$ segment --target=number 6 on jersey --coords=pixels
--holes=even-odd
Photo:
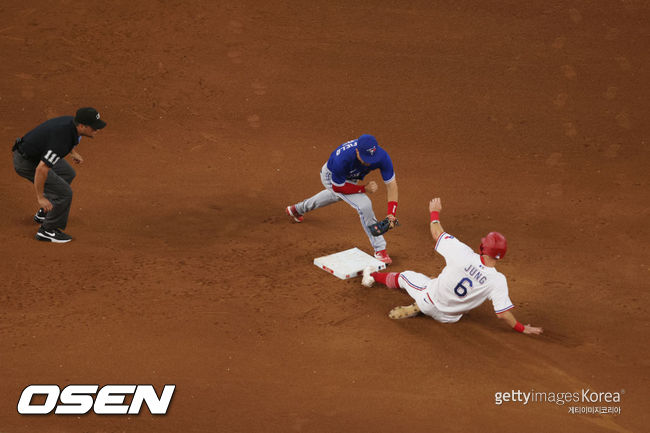
[[[468,289],[472,287],[473,283],[472,282],[469,278],[463,278],[456,286],[454,289],[455,294],[460,297],[463,297],[467,295]],[[462,283],[465,283],[466,281],[469,285],[469,287],[467,287]]]

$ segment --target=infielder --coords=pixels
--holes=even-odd
[[[70,184],[76,175],[75,171],[64,158],[69,153],[75,163],[83,163],[83,157],[75,150],[82,137],[94,138],[98,131],[107,125],[94,108],[86,107],[78,109],[75,116],[62,116],[48,120],[34,128],[23,137],[16,140],[12,149],[14,167],[17,174],[33,183],[40,208],[34,216],[34,221],[42,225],[34,237],[38,240],[59,243],[69,242],[73,238],[62,231],[66,228],[72,199],[72,191]]]
[[[386,185],[388,206],[387,216],[393,223],[396,219],[396,211],[398,199],[398,189],[392,162],[387,152],[379,146],[374,136],[365,134],[358,138],[347,142],[341,145],[333,151],[328,160],[322,167],[320,175],[324,190],[294,205],[287,206],[285,211],[292,220],[298,223],[302,222],[304,214],[315,209],[343,200],[358,212],[363,228],[367,235],[374,250],[374,256],[386,264],[393,263],[386,250],[386,242],[383,236],[373,236],[367,226],[377,222],[372,207],[372,202],[366,193],[375,193],[378,188],[376,182],[372,181],[365,185],[359,185],[359,181],[363,180],[366,175],[375,169],[379,169],[383,180]]]
[[[491,300],[497,317],[503,320],[516,331],[528,334],[541,334],[544,329],[520,324],[510,310],[514,307],[509,297],[507,282],[504,275],[495,269],[496,263],[506,255],[507,243],[505,237],[497,232],[491,232],[480,241],[480,255],[451,235],[444,232],[439,220],[439,214],[442,208],[440,198],[435,198],[430,201],[429,208],[431,218],[430,225],[431,235],[436,242],[435,250],[445,258],[446,265],[437,278],[430,278],[422,274],[411,271],[396,273],[372,272],[371,268],[365,268],[361,284],[369,288],[376,281],[390,288],[404,288],[415,301],[412,305],[394,308],[388,315],[393,319],[400,319],[415,316],[421,312],[444,324],[458,322],[464,313],[480,305],[487,299]]]

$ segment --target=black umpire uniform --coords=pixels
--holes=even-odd
[[[17,139],[12,149],[14,166],[16,173],[34,183],[37,168],[41,162],[47,166],[48,170],[44,185],[43,195],[52,205],[52,209],[46,213],[41,207],[34,217],[35,221],[42,224],[36,235],[36,239],[60,243],[68,242],[73,238],[62,232],[66,227],[73,194],[70,185],[76,174],[71,165],[64,159],[79,143],[81,139],[80,130],[85,130],[78,125],[84,125],[93,131],[103,129],[106,125],[95,108],[87,107],[78,110],[75,116],[64,116],[51,119],[39,125],[21,138]]]

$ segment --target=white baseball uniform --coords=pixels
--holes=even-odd
[[[398,282],[401,288],[405,289],[416,302],[422,312],[443,323],[452,323],[458,321],[464,313],[480,305],[488,298],[492,301],[495,313],[502,313],[514,307],[509,297],[507,283],[505,276],[494,268],[485,266],[482,262],[481,256],[453,236],[443,232],[438,239],[435,247],[436,251],[445,258],[446,266],[437,278],[432,279],[422,274],[410,271],[405,271],[400,274]]]

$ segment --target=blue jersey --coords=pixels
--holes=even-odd
[[[326,166],[332,172],[332,184],[338,186],[343,186],[346,181],[356,181],[361,180],[370,172],[376,169],[380,169],[382,177],[385,183],[391,182],[395,177],[392,161],[386,151],[379,146],[377,152],[379,159],[368,166],[362,164],[358,159],[356,153],[357,139],[346,142],[339,147],[331,154]]]

